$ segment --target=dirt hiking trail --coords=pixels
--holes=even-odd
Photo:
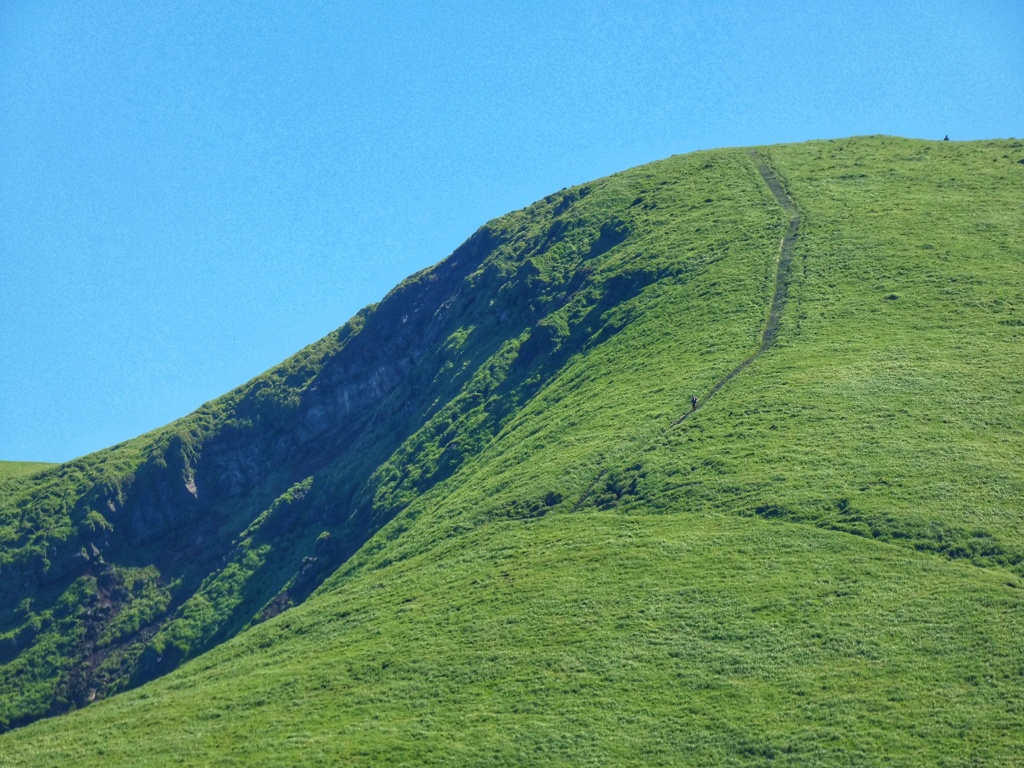
[[[796,243],[800,217],[795,204],[771,169],[756,150],[746,152],[764,181],[790,219],[787,230],[780,244],[774,279],[774,289],[759,347],[749,356],[713,385],[703,398],[699,398],[696,406],[679,417],[671,426],[676,426],[694,414],[726,384],[751,364],[774,344],[786,299],[789,271]],[[575,513],[581,508],[598,484],[608,474],[608,466],[603,466],[571,508],[569,513]],[[641,449],[634,447],[631,453],[639,453]]]
[[[703,398],[699,399],[696,408],[683,414],[674,424],[678,424],[697,411],[727,383],[747,367],[772,346],[775,341],[786,298],[789,270],[796,242],[800,218],[796,206],[775,175],[757,151],[750,150],[748,153],[758,171],[780,205],[790,218],[787,231],[782,240],[776,267],[774,291],[760,346],[754,352],[714,385]]]

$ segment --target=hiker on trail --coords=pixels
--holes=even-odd
[[[692,411],[696,411],[698,404],[698,400],[696,396],[697,395],[691,395],[690,402],[691,400],[691,407]]]

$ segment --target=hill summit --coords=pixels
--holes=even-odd
[[[1024,334],[1024,142],[959,143],[867,137],[677,156],[563,191],[484,225],[446,260],[411,277],[329,336],[259,377],[161,430],[58,467],[0,478],[0,726],[0,751],[11,765],[441,763],[846,764],[1013,764],[1024,754],[1024,672],[1022,668],[1024,391],[1019,375]]]

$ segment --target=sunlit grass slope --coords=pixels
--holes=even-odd
[[[669,516],[625,516],[606,512],[550,516],[530,522],[495,521],[382,570],[368,569],[161,680],[73,715],[12,732],[0,740],[10,764],[154,765],[507,764],[708,764],[1009,765],[1021,747],[1020,591],[1007,588],[1000,574],[806,526],[683,511]]]
[[[0,482],[13,478],[28,476],[49,468],[55,466],[53,463],[39,462],[28,462],[0,461]]]
[[[378,467],[369,482],[382,528],[304,603],[242,633],[165,677],[80,711],[0,735],[0,753],[10,765],[638,764],[665,765],[1018,765],[1024,758],[1024,544],[1021,540],[1024,433],[1024,239],[1024,147],[1021,142],[939,143],[875,137],[761,149],[799,208],[800,226],[777,342],[684,420],[691,391],[701,397],[757,349],[772,293],[775,259],[786,218],[742,150],[681,157],[605,180],[624,189],[603,215],[642,208],[667,175],[706,180],[669,217],[650,206],[648,228],[603,259],[605,296],[619,275],[648,270],[659,276],[585,322],[571,295],[516,351],[524,381],[542,377],[486,441],[476,438],[490,402],[479,379],[494,372],[494,358],[474,369],[467,404],[454,397]],[[474,446],[451,472],[426,485],[416,479],[462,445]],[[691,238],[710,225],[717,234],[694,251]]]
[[[840,529],[987,564],[1019,565],[1024,559],[1024,441],[1024,235],[1024,150],[1019,143],[928,143],[876,138],[777,147],[767,152],[801,208],[802,219],[787,308],[777,346],[726,388],[695,418],[670,436],[650,464],[647,497],[659,503],[763,515]],[[679,450],[693,458],[680,464]]]

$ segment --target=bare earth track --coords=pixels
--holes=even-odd
[[[751,150],[748,153],[760,174],[780,205],[790,217],[787,231],[781,242],[775,277],[775,287],[766,323],[759,348],[714,385],[704,397],[700,399],[695,409],[682,415],[674,424],[679,424],[716,394],[722,387],[747,367],[772,346],[776,338],[786,297],[788,276],[793,253],[795,247],[800,219],[796,206],[770,168],[756,151]]]
[[[759,347],[749,356],[713,385],[703,398],[699,398],[696,406],[679,417],[671,426],[677,426],[698,410],[726,384],[751,364],[774,344],[786,299],[789,270],[796,243],[800,217],[795,204],[771,169],[757,151],[751,149],[748,154],[766,184],[789,217],[788,228],[781,242],[776,267],[773,293],[766,322]],[[579,510],[590,495],[594,488],[607,473],[608,469],[603,467],[583,492],[570,511],[575,512]]]

